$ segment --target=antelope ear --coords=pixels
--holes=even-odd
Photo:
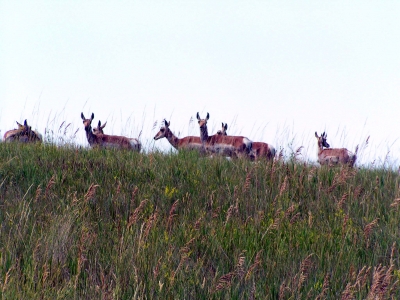
[[[84,121],[85,119],[85,118],[83,114],[83,112],[81,112],[81,117]]]
[[[107,122],[106,122],[101,126],[101,130],[102,129],[106,126]],[[99,120],[99,122],[100,122],[100,121]]]
[[[227,124],[227,122],[224,127],[225,129],[226,131],[228,127]]]
[[[168,128],[170,126],[170,122],[167,122],[166,120],[166,124]]]
[[[16,122],[19,127],[22,127],[24,125],[20,124],[17,120]]]
[[[206,120],[210,119],[209,118],[209,113],[207,112]]]
[[[315,133],[315,137],[318,138],[319,138],[319,137],[316,131]]]
[[[91,118],[92,121],[94,118],[94,113],[92,113]]]
[[[198,111],[196,116],[199,121],[200,121],[200,117]]]
[[[324,137],[325,137],[325,132],[323,132],[321,136]]]
[[[24,126],[28,126],[27,121],[25,118],[24,125]]]
[[[99,119],[98,126],[99,127],[101,127],[101,121]]]

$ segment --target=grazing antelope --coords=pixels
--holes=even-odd
[[[353,167],[357,158],[358,145],[354,154],[345,148],[335,148],[331,149],[329,144],[327,142],[327,136],[325,132],[320,136],[315,131],[315,137],[317,138],[318,148],[318,153],[317,151],[318,158],[318,162],[322,165],[348,164],[351,167]]]
[[[91,147],[111,148],[120,149],[126,149],[140,152],[141,148],[141,143],[137,139],[133,138],[129,138],[122,136],[108,135],[99,133],[97,134],[93,134],[91,124],[94,117],[93,112],[90,119],[86,119],[82,112],[81,116],[85,129],[87,138],[89,143]]]
[[[182,149],[193,150],[197,150],[201,151],[203,148],[203,146],[201,142],[200,137],[196,136],[187,136],[183,138],[179,138],[173,134],[171,130],[169,129],[170,123],[171,122],[167,122],[164,118],[164,126],[161,127],[159,132],[154,136],[154,140],[157,140],[165,137],[174,148],[178,150]]]
[[[18,129],[15,129],[7,131],[4,135],[4,141],[6,142],[17,141],[26,143],[31,142],[42,142],[42,135],[36,131],[31,129],[31,128],[32,127],[27,124],[27,120],[25,120],[23,125],[18,122],[16,122],[18,126]]]
[[[252,142],[252,151],[250,155],[250,156],[256,160],[264,158],[271,160],[275,157],[276,150],[275,149],[272,145],[262,142]],[[227,124],[222,123],[222,129],[217,132],[218,135],[227,135],[227,128],[228,128]]]
[[[16,129],[12,129],[5,132],[3,139],[6,142],[15,141],[19,139],[19,135],[21,134],[24,129],[24,125],[20,124],[17,120],[16,122],[19,127]]]
[[[246,137],[240,136],[232,136],[220,135],[216,134],[211,136],[208,136],[207,122],[209,118],[209,112],[205,119],[201,119],[198,112],[197,117],[200,129],[200,139],[206,151],[210,153],[214,153],[226,156],[233,157],[242,157],[240,156],[250,157],[252,149],[252,141]]]

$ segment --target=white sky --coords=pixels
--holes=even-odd
[[[317,149],[314,133],[326,130],[331,147],[346,147],[352,151],[370,135],[369,146],[361,152],[360,163],[383,163],[389,150],[389,162],[397,166],[400,161],[399,119],[400,105],[400,1],[10,1],[0,0],[0,134],[15,127],[15,122],[26,120],[43,134],[48,127],[57,136],[63,136],[64,129],[58,130],[64,120],[68,124],[67,137],[79,129],[75,142],[87,146],[80,115],[82,111],[87,118],[94,111],[96,121],[108,122],[105,133],[137,137],[142,129],[140,138],[146,149],[171,149],[166,139],[156,142],[152,140],[164,117],[171,122],[171,129],[180,136],[200,134],[195,116],[199,110],[201,117],[210,112],[209,131],[214,134],[223,122],[228,122],[228,134],[244,135],[255,141],[268,142],[289,152],[303,145],[303,157],[315,162]]]

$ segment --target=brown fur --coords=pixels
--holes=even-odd
[[[256,160],[264,158],[270,160],[272,160],[275,156],[275,148],[268,144],[263,142],[253,142],[252,145],[252,151],[251,156]],[[228,128],[227,124],[222,123],[222,129],[217,132],[218,135],[223,135],[227,136],[227,128]]]
[[[358,146],[354,154],[345,148],[328,148],[331,146],[327,142],[327,136],[324,132],[320,137],[315,131],[315,137],[317,138],[318,150],[318,162],[322,165],[329,165],[346,164],[353,167],[357,158],[357,154]]]
[[[111,148],[122,149],[126,149],[140,152],[141,146],[140,142],[136,139],[132,138],[128,138],[123,136],[108,135],[99,133],[97,134],[93,134],[91,124],[94,117],[93,112],[90,119],[86,119],[81,112],[81,117],[83,121],[88,141],[91,147]]]
[[[42,136],[36,131],[31,129],[31,128],[32,127],[27,124],[27,120],[25,120],[23,125],[17,122],[18,128],[16,129],[10,130],[5,133],[3,138],[5,142],[10,142],[15,141],[27,143],[38,142],[42,142]]]
[[[160,128],[160,131],[154,136],[154,140],[157,140],[165,137],[175,149],[179,150],[182,149],[197,150],[201,150],[202,148],[202,144],[199,136],[188,136],[183,138],[179,138],[175,136],[169,128],[171,122],[167,122],[164,118],[164,126]]]
[[[209,114],[207,112],[207,116],[205,119],[201,119],[198,112],[197,117],[200,129],[200,139],[203,144],[205,149],[209,153],[213,153],[233,157],[237,157],[241,156],[250,157],[252,149],[252,141],[246,137],[242,136],[228,136],[220,135],[216,134],[211,136],[208,136],[207,122],[209,118]]]

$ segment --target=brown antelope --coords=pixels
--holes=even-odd
[[[101,121],[99,119],[98,126],[94,128],[93,127],[93,132],[95,135],[100,134],[104,134],[104,131],[103,130],[107,123],[106,121],[103,125],[101,125]]]
[[[351,167],[353,167],[357,158],[358,145],[354,154],[345,148],[328,148],[331,146],[327,142],[327,136],[325,132],[320,136],[315,131],[315,137],[317,138],[318,148],[318,153],[317,151],[318,158],[318,162],[322,165],[328,165],[347,164]]]
[[[161,127],[159,132],[154,136],[154,140],[157,140],[165,137],[174,148],[178,150],[182,149],[193,150],[197,150],[201,151],[203,148],[203,146],[201,142],[200,137],[196,136],[188,136],[183,138],[179,138],[173,134],[171,130],[169,129],[170,123],[171,122],[167,122],[164,118],[164,126]]]
[[[264,158],[271,160],[275,157],[276,150],[275,149],[272,145],[262,142],[252,142],[252,151],[250,155],[250,156],[256,160],[258,160]],[[222,135],[227,135],[227,128],[228,128],[227,124],[222,123],[222,129],[217,132],[217,134]]]
[[[102,134],[93,134],[91,124],[94,117],[93,112],[90,119],[86,119],[81,112],[81,116],[85,129],[87,138],[89,143],[91,147],[109,148],[122,149],[126,149],[140,152],[141,148],[141,143],[137,139],[133,138],[128,138],[123,136],[119,136]]]
[[[14,141],[19,140],[19,136],[22,132],[24,129],[24,125],[20,124],[17,120],[16,122],[19,128],[15,129],[12,129],[5,132],[3,139],[6,142]]]
[[[250,157],[252,148],[252,141],[246,137],[240,136],[232,136],[220,135],[216,134],[211,136],[208,136],[207,122],[209,118],[209,112],[205,119],[201,119],[198,112],[197,117],[200,129],[200,139],[202,143],[205,150],[209,153],[213,153],[231,157],[242,157],[240,156]]]
[[[17,141],[26,143],[31,142],[42,142],[42,135],[36,131],[31,129],[31,128],[32,127],[27,124],[27,120],[25,120],[23,125],[18,122],[16,122],[18,126],[18,129],[15,129],[7,131],[4,135],[4,141],[6,142]]]

